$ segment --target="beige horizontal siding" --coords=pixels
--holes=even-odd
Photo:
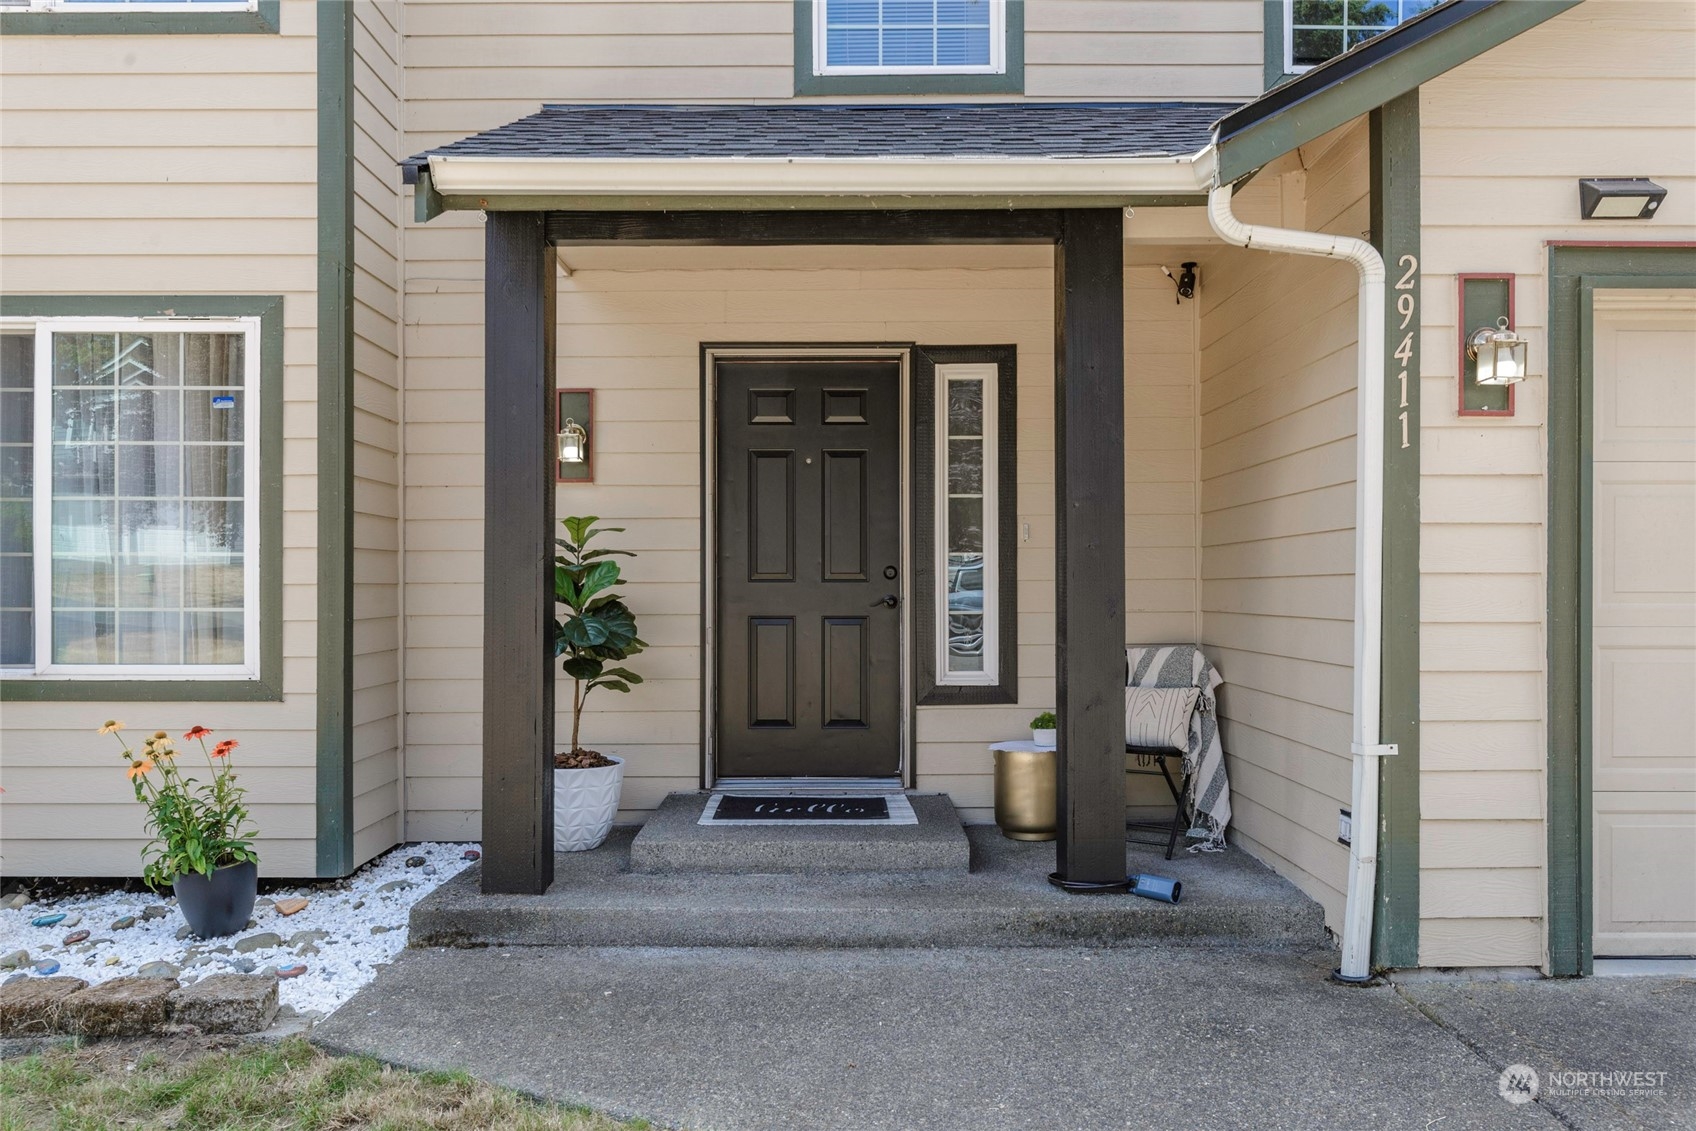
[[[1423,253],[1421,300],[1422,614],[1421,964],[1429,965],[1535,965],[1544,961],[1546,706],[1546,516],[1547,240],[1689,240],[1696,236],[1696,54],[1696,10],[1687,4],[1610,0],[1578,6],[1421,88]],[[1456,272],[1515,272],[1517,327],[1530,338],[1531,378],[1517,387],[1517,415],[1506,419],[1463,418],[1456,411],[1458,340],[1466,330],[1457,312]],[[1670,192],[1651,228],[1631,221],[1580,221],[1572,183],[1578,176],[1649,174]]]
[[[568,250],[571,275],[559,280],[559,384],[596,389],[596,484],[559,488],[559,512],[609,515],[628,530],[617,542],[641,555],[627,564],[629,600],[652,647],[632,664],[647,680],[630,695],[599,692],[584,718],[584,742],[629,756],[623,818],[638,819],[669,791],[697,786],[701,729],[699,347],[714,341],[916,341],[929,344],[1013,344],[1018,346],[1020,702],[1006,707],[924,708],[916,715],[919,786],[949,792],[970,818],[986,818],[991,800],[989,743],[1023,734],[1033,714],[1053,706],[1054,566],[1052,250],[1044,248],[596,249]],[[453,230],[407,258],[407,482],[408,835],[475,835],[480,804],[482,457],[482,294],[475,231]],[[1154,267],[1129,271],[1127,348],[1148,363],[1128,366],[1127,422],[1144,439],[1127,462],[1130,633],[1148,640],[1195,638],[1194,308],[1170,303],[1170,284]]]
[[[21,36],[0,38],[0,102],[6,118],[0,137],[0,283],[8,294],[284,295],[284,451],[267,455],[283,473],[283,703],[6,703],[0,711],[0,869],[7,875],[138,875],[144,816],[119,768],[114,741],[93,731],[114,714],[138,731],[206,725],[243,743],[238,755],[259,830],[262,875],[307,876],[315,872],[316,437],[316,106],[315,5],[308,0],[283,0],[280,36]]]
[[[1352,677],[1356,280],[1348,266],[1301,257],[1228,249],[1202,260],[1201,322],[1202,639],[1224,675],[1220,712],[1232,788],[1235,839],[1321,902],[1331,929],[1340,930],[1349,853],[1336,839],[1338,809],[1350,806]],[[1354,234],[1366,227],[1367,130],[1361,120],[1314,145],[1287,186],[1267,175],[1242,194],[1242,208],[1275,209],[1289,226]],[[1293,201],[1301,215],[1282,214]]]

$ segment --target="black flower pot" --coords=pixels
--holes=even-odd
[[[244,929],[251,916],[257,895],[257,867],[252,861],[216,869],[210,876],[195,873],[176,877],[172,885],[181,910],[192,932],[202,938],[228,936]]]

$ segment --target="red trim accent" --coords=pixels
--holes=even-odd
[[[1607,240],[1546,240],[1543,245],[1550,248],[1561,247],[1590,247],[1627,249],[1638,248],[1696,248],[1696,241],[1629,241]]]
[[[566,416],[563,409],[563,399],[566,394],[583,394],[589,398],[589,421],[578,422],[586,427],[594,420],[594,390],[588,388],[556,389],[556,426],[562,426]],[[586,464],[588,473],[586,477],[566,479],[563,474],[563,464],[556,459],[556,483],[575,485],[592,484],[595,480],[594,465],[595,443],[591,437],[589,443]]]
[[[1470,273],[1456,275],[1457,299],[1458,352],[1457,365],[1457,410],[1460,417],[1510,417],[1515,414],[1516,386],[1511,384],[1507,386],[1508,394],[1507,407],[1503,410],[1469,409],[1466,405],[1467,344],[1471,333],[1478,328],[1467,324],[1465,309],[1465,287],[1468,280],[1506,280],[1508,293],[1508,316],[1509,328],[1516,327],[1515,296],[1515,275],[1495,273]]]

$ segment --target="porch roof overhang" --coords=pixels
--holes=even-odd
[[[1159,203],[1198,203],[1213,181],[1212,124],[1235,104],[1211,102],[1142,103],[1096,103],[601,106],[551,105],[506,126],[421,153],[403,162],[403,180],[416,186],[417,216],[422,220],[450,209],[515,210],[554,208],[590,210],[794,208],[798,209],[1107,207]]]

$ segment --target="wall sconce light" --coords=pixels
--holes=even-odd
[[[1468,341],[1468,356],[1476,363],[1475,380],[1481,386],[1501,386],[1514,384],[1525,379],[1528,342],[1514,330],[1510,329],[1506,316],[1500,316],[1496,328],[1484,327],[1473,332]]]
[[[1457,360],[1459,416],[1505,417],[1515,415],[1515,386],[1527,373],[1527,341],[1512,328],[1514,324],[1514,275],[1465,274],[1458,276],[1458,326],[1461,330]]]
[[[1667,190],[1647,178],[1588,178],[1579,180],[1581,214],[1583,219],[1652,219],[1667,194]]]
[[[573,419],[568,417],[564,422],[558,435],[558,460],[564,463],[585,463],[587,459],[587,431]]]
[[[589,434],[592,423],[592,391],[584,389],[557,391],[557,418],[559,422],[556,479],[560,482],[593,482],[593,471]]]

